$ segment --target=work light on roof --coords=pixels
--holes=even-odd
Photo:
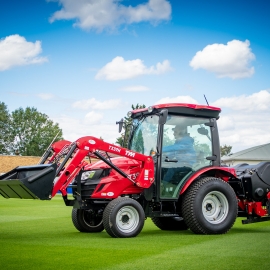
[[[128,117],[131,117],[132,113],[130,110],[127,114]]]
[[[151,106],[148,107],[148,111],[150,114],[153,110],[153,107]]]

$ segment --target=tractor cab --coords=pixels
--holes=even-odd
[[[146,191],[146,197],[151,198],[156,194],[156,200],[178,200],[179,195],[182,188],[190,176],[206,166],[220,166],[220,158],[218,134],[216,123],[220,110],[218,108],[206,106],[198,106],[189,104],[185,104],[178,106],[182,104],[162,104],[164,105],[153,106],[147,109],[141,109],[133,111],[130,114],[133,119],[128,148],[133,151],[152,156],[155,163],[155,185],[151,186],[152,191]]]

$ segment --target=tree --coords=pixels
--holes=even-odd
[[[142,132],[143,131],[139,130],[138,134],[134,134],[133,137],[132,149],[137,152],[140,153],[144,154],[144,141],[143,139]]]
[[[11,113],[9,121],[9,129],[8,133],[9,141],[10,145],[8,150],[9,154],[14,154],[18,153],[23,156],[40,156],[43,154],[54,138],[56,136],[55,140],[62,140],[62,131],[59,127],[57,123],[56,124],[45,114],[38,112],[36,108],[27,107],[25,110],[20,108]]]
[[[127,142],[129,135],[132,124],[132,118],[130,117],[124,117],[124,124],[123,126],[124,132],[121,133],[121,136],[116,139],[116,144],[117,144],[123,147],[127,147],[128,142]],[[143,103],[143,105],[136,104],[135,107],[132,103],[132,110],[141,109],[146,107]]]
[[[8,148],[10,144],[8,130],[9,132],[9,113],[6,105],[2,102],[0,102],[0,153],[3,154],[8,154]]]
[[[232,146],[227,145],[229,146],[227,146],[226,144],[222,146],[220,146],[221,158],[222,156],[226,156],[230,154],[231,154],[231,152]]]
[[[194,148],[197,153],[202,153],[200,152],[204,153],[204,156],[211,156],[212,154],[211,155],[211,150],[209,146],[209,144],[203,143],[201,143],[195,139],[194,146]]]

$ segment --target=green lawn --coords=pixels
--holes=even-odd
[[[189,231],[181,232],[174,232],[162,231],[155,227],[150,219],[146,220],[144,228],[137,238],[119,239],[112,238],[105,232],[95,234],[79,233],[74,227],[71,220],[71,207],[66,207],[60,197],[56,197],[51,201],[42,201],[11,199],[5,199],[0,197],[0,269],[81,269],[115,269],[119,270],[136,269],[165,269],[255,269],[266,270],[270,269],[270,222],[265,222],[247,225],[242,225],[240,218],[228,234],[211,236],[195,235]]]

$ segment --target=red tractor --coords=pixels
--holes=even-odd
[[[241,164],[233,168],[221,166],[219,137],[216,121],[219,117],[220,109],[216,107],[177,103],[155,105],[151,107],[132,111],[128,114],[133,120],[131,125],[125,129],[129,131],[127,149],[90,136],[83,137],[74,142],[62,141],[54,143],[44,155],[39,165],[20,166],[1,176],[0,177],[0,194],[6,198],[16,198],[49,200],[60,191],[66,206],[72,206],[72,220],[75,227],[81,232],[100,232],[105,229],[111,237],[135,237],[143,229],[145,218],[150,217],[156,226],[162,230],[190,230],[197,234],[223,234],[230,230],[238,216],[246,217],[242,224],[270,220],[270,162],[263,162],[256,165]],[[87,162],[85,157],[100,159],[94,163]],[[68,198],[67,187],[72,189],[72,198]],[[119,121],[120,133],[124,121]]]

